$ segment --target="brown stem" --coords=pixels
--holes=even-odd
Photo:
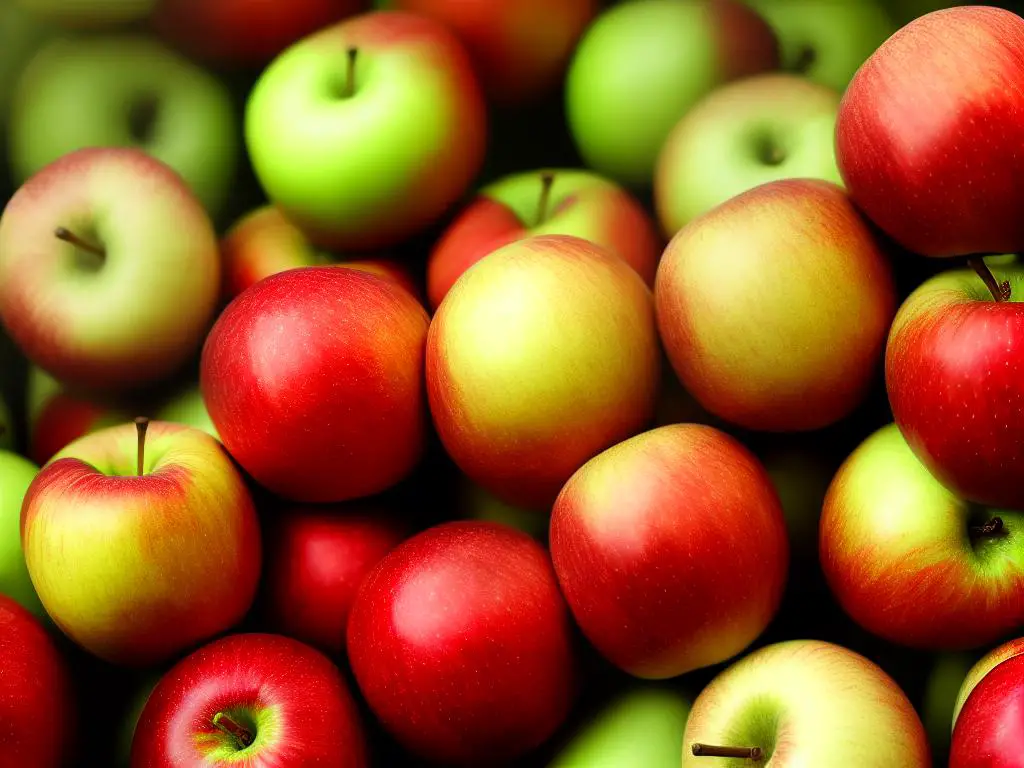
[[[975,271],[983,281],[996,302],[1008,301],[1011,296],[1011,290],[1009,281],[998,282],[983,258],[979,257],[968,258],[968,263]]]
[[[74,245],[88,252],[101,257],[105,256],[105,251],[100,247],[87,242],[66,228],[61,226],[54,229],[54,236],[59,239]]]
[[[763,750],[759,747],[733,747],[710,745],[699,743],[694,743],[691,748],[693,756],[738,758],[757,761],[761,760],[763,756]]]
[[[149,423],[149,419],[145,417],[138,417],[134,420],[137,430],[138,441],[137,454],[137,475],[140,477],[144,475],[144,463],[146,435]]]
[[[538,208],[536,222],[537,226],[541,224],[547,219],[551,191],[555,177],[552,172],[546,172],[541,175],[541,192],[538,203]]]
[[[355,69],[358,56],[358,49],[354,47],[347,48],[347,61],[346,82],[344,96],[348,98],[352,97],[355,92]]]
[[[1003,522],[1001,518],[997,516],[980,526],[972,526],[969,531],[971,536],[975,538],[986,537],[994,537],[1003,531]]]
[[[240,749],[244,749],[251,745],[254,740],[254,736],[251,731],[238,723],[228,715],[222,712],[218,712],[212,719],[212,724],[219,730],[233,737]]]

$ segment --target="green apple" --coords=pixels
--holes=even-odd
[[[689,111],[671,131],[658,158],[655,180],[655,204],[663,231],[670,238],[693,219],[729,199],[756,186],[783,178],[816,178],[842,185],[834,153],[835,122],[841,96],[835,91],[793,74],[764,74],[728,84],[712,92]]]
[[[747,0],[771,25],[779,38],[783,69],[802,75],[815,82],[843,92],[859,66],[887,39],[896,31],[896,25],[882,5],[874,0]]]
[[[16,82],[24,66],[49,32],[48,28],[37,18],[16,3],[4,2],[0,4],[0,126],[6,122],[8,104]]]
[[[182,424],[203,431],[219,440],[219,436],[207,410],[198,384],[196,383],[173,395],[156,413],[157,420]]]
[[[591,25],[580,42],[570,64],[566,86],[566,115],[576,146],[589,168],[630,186],[645,187],[651,184],[659,151],[673,126],[698,100],[724,82],[777,68],[779,61],[778,43],[770,27],[751,9],[736,0],[637,0],[609,8]]]
[[[46,616],[45,612],[32,584],[25,562],[20,535],[20,518],[23,499],[38,470],[37,466],[23,457],[5,450],[0,450],[0,594],[7,595],[38,616]]]
[[[131,35],[118,36],[59,38],[47,44],[29,62],[17,84],[10,111],[9,159],[17,180],[24,180],[61,155],[86,146],[119,146],[140,148],[177,171],[211,213],[218,212],[233,182],[239,153],[237,120],[228,90],[203,70],[155,40]]]
[[[931,746],[937,757],[948,753],[950,745],[955,706],[961,687],[973,665],[978,659],[976,654],[962,653],[943,653],[936,656],[928,676],[923,699],[922,716]]]
[[[64,26],[88,29],[125,24],[142,20],[147,18],[157,4],[158,0],[13,0],[14,4],[42,18]]]
[[[548,768],[678,768],[683,744],[683,733],[690,705],[684,697],[669,688],[642,687],[630,690],[618,697],[581,730],[550,764]]]

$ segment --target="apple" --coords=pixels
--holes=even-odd
[[[970,4],[969,0],[958,2],[950,0],[887,0],[887,6],[894,19],[899,25],[903,26],[917,18],[936,11],[958,6]]]
[[[1024,91],[1006,85],[1024,80],[1024,59],[1017,54],[1024,45],[1024,19],[1006,10],[983,5],[937,11],[913,21],[884,43],[858,71],[844,95],[837,120],[836,149],[840,172],[853,199],[883,231],[905,248],[932,258],[1012,252],[1024,250],[1024,217],[1020,216],[1019,180],[1024,174],[1024,155],[1018,150],[1024,141]]]
[[[808,179],[789,179],[764,184],[729,200],[696,219],[675,235],[662,257],[656,281],[655,300],[659,330],[669,358],[683,385],[705,409],[732,423],[749,429],[771,431],[804,431],[822,428],[844,418],[863,400],[877,370],[896,305],[894,278],[881,244],[841,188],[828,182]]]
[[[929,650],[965,650],[985,646],[1024,624],[1024,607],[1018,597],[1024,586],[1024,540],[1020,539],[1017,525],[1024,525],[1024,513],[979,507],[946,490],[917,459],[894,423],[875,431],[851,454],[834,478],[824,502],[820,526],[820,555],[822,568],[832,590],[843,609],[864,628],[892,642]]]
[[[499,105],[516,106],[542,98],[560,84],[578,40],[597,12],[601,0],[491,0],[485,3],[460,0],[384,0],[378,7],[417,13],[437,19],[451,28],[465,45],[488,96]]]
[[[206,408],[198,381],[178,391],[167,400],[163,404],[156,412],[155,418],[160,421],[178,423],[204,432],[219,440],[219,436]]]
[[[949,764],[950,768],[1021,768],[1024,764],[1024,735],[1020,727],[1021,712],[1024,708],[1024,656],[1015,655],[994,666],[973,688],[958,715],[952,736]]]
[[[654,187],[656,209],[663,232],[671,238],[690,221],[735,196],[764,183],[787,178],[815,178],[841,184],[833,150],[835,123],[840,97],[836,91],[791,74],[764,74],[724,85],[697,103],[672,129],[658,157]]]
[[[160,380],[180,368],[197,349],[215,310],[220,279],[218,244],[209,216],[173,169],[138,150],[126,148],[88,148],[65,155],[40,171],[22,186],[7,205],[0,220],[0,320],[30,360],[64,382],[102,390],[125,389]]]
[[[562,486],[581,465],[604,449],[641,431],[652,418],[658,389],[660,360],[650,292],[635,271],[611,252],[589,241],[566,235],[538,235],[500,248],[479,261],[456,282],[433,317],[427,341],[426,378],[430,407],[436,429],[449,455],[469,478],[510,505],[541,509],[549,508]]]
[[[838,466],[813,445],[786,446],[773,443],[756,453],[766,470],[780,499],[791,547],[792,561],[802,566],[818,564],[818,538],[820,515],[827,492]]]
[[[542,542],[547,540],[549,517],[545,513],[508,504],[464,476],[460,474],[457,492],[457,505],[459,517],[465,519],[499,523],[515,528]]]
[[[68,668],[53,640],[38,620],[11,598],[0,595],[0,682],[0,722],[3,736],[0,740],[0,765],[39,768],[62,768],[71,759],[76,717],[73,686]]]
[[[1003,662],[1024,654],[1024,638],[1015,638],[991,650],[973,664],[962,679],[953,709],[952,728],[954,728],[965,703],[976,687],[989,673]]]
[[[471,266],[497,248],[535,235],[550,234],[574,235],[603,246],[625,260],[652,287],[662,244],[650,218],[637,200],[617,185],[585,171],[547,169],[509,176],[485,187],[455,219],[432,250],[427,267],[428,296],[432,307],[436,309],[457,279]]]
[[[951,734],[954,715],[959,709],[956,704],[960,689],[975,661],[975,656],[967,653],[943,653],[937,655],[930,669],[925,687],[922,711],[922,719],[935,757],[947,756],[951,743]]]
[[[266,547],[266,573],[264,581],[267,592],[268,628],[281,634],[296,638],[336,657],[344,652],[348,617],[358,589],[367,573],[406,536],[404,527],[376,505],[364,502],[345,505],[289,507],[276,516]]]
[[[550,549],[559,583],[579,627],[598,651],[615,665],[637,677],[662,680],[719,663],[744,651],[762,632],[777,612],[786,582],[789,549],[782,507],[769,476],[754,455],[726,433],[703,425],[682,424],[657,428],[620,443],[587,462],[566,484],[554,504],[550,526]]]
[[[7,109],[17,81],[26,63],[51,32],[47,25],[17,2],[8,2],[0,5],[0,124],[5,125],[8,118]]]
[[[18,5],[40,18],[62,26],[89,29],[121,25],[146,20],[159,0],[13,0],[13,4]]]
[[[294,269],[268,277],[238,296],[222,313],[206,340],[201,361],[201,390],[211,419],[227,450],[255,480],[270,491],[290,501],[313,503],[338,502],[376,494],[393,486],[413,470],[425,448],[427,419],[423,377],[428,318],[423,306],[394,282],[362,271],[329,266]]]
[[[147,678],[137,687],[128,703],[117,744],[117,768],[130,768],[132,744],[138,722],[153,691],[160,680],[160,676],[152,678]]]
[[[23,499],[39,468],[28,460],[7,450],[0,450],[0,594],[10,597],[40,618],[46,615],[32,585],[25,563],[20,534],[20,518]]]
[[[876,664],[857,653],[835,644],[814,640],[792,640],[763,647],[725,669],[700,693],[693,705],[685,728],[682,768],[698,768],[709,765],[741,765],[741,760],[725,762],[705,759],[715,756],[717,746],[745,753],[749,765],[751,750],[758,750],[762,763],[773,768],[812,766],[819,768],[928,768],[932,765],[924,730],[914,708],[898,685]]]
[[[357,708],[340,670],[320,652],[296,640],[272,634],[233,634],[209,643],[177,663],[157,684],[142,711],[133,740],[131,762],[133,768],[178,768],[182,766],[233,766],[241,763],[252,768],[276,768],[280,766],[322,766],[326,768],[364,768],[370,762]]]
[[[747,0],[770,24],[779,38],[782,68],[841,92],[846,88],[856,71],[897,29],[887,10],[893,0],[887,0],[885,5],[873,0]]]
[[[464,48],[447,28],[431,18],[402,12],[370,12],[328,27],[294,44],[271,63],[254,86],[246,108],[245,135],[252,166],[265,192],[317,245],[342,251],[382,248],[398,244],[434,223],[468,189],[484,159],[487,116],[481,91]]]
[[[1022,365],[1020,341],[1024,332],[1024,266],[1019,264],[991,265],[991,282],[1005,285],[1012,298],[1008,301],[994,301],[984,281],[969,269],[947,270],[921,284],[900,307],[889,335],[885,361],[887,391],[894,419],[916,455],[943,484],[965,499],[995,507],[1024,508],[1024,488],[1017,480],[1024,468],[1024,416],[1017,404],[1024,395],[1024,384],[1015,372]]]
[[[570,620],[546,551],[525,533],[494,523],[460,521],[441,524],[410,538],[391,551],[367,576],[357,595],[349,617],[347,643],[350,662],[363,695],[386,729],[407,749],[434,762],[450,765],[502,765],[545,742],[565,719],[576,695],[577,673]]]
[[[30,578],[48,614],[72,640],[106,662],[150,667],[234,626],[247,612],[255,596],[261,566],[260,528],[248,489],[218,442],[204,432],[177,425],[140,419],[136,425],[125,424],[85,436],[62,450],[41,470],[26,493],[21,518],[22,541]]]
[[[566,84],[566,118],[576,145],[587,166],[601,174],[634,187],[646,187],[652,184],[658,154],[675,123],[702,97],[724,83],[779,67],[778,41],[766,21],[739,0],[638,0],[607,8],[585,32],[569,66]],[[634,119],[623,119],[628,112]]]
[[[228,90],[209,74],[155,40],[136,35],[59,38],[47,44],[31,59],[18,81],[9,119],[9,157],[16,180],[23,181],[64,154],[89,146],[133,147],[146,152],[178,172],[201,202],[215,215],[221,208],[234,180],[239,151],[238,123]]]
[[[691,703],[678,693],[668,688],[637,687],[620,694],[579,731],[549,764],[549,768],[678,768],[682,744],[682,736]]]

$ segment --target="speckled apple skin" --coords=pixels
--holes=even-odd
[[[1018,655],[1007,660],[995,667],[979,681],[959,712],[953,732],[950,750],[949,768],[1024,768],[1024,731],[1021,727],[1021,716],[1024,711],[1024,658]]]
[[[990,671],[1003,662],[1012,658],[1024,654],[1024,638],[1017,638],[1003,644],[992,650],[979,660],[968,672],[961,685],[954,708],[953,717],[953,724],[954,728],[960,712],[967,698],[978,684]]]

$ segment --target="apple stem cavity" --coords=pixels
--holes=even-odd
[[[981,278],[990,292],[996,302],[1001,302],[1008,301],[1011,296],[1011,289],[1009,281],[998,282],[983,258],[979,257],[969,258],[968,263]]]
[[[984,524],[979,526],[971,526],[970,533],[973,538],[989,538],[1000,534],[1003,530],[1003,521],[1000,517],[996,516]]]
[[[87,242],[66,228],[61,226],[54,229],[54,236],[79,248],[100,257],[105,257],[105,251],[99,247]]]
[[[238,723],[228,715],[222,712],[217,712],[212,719],[212,724],[219,730],[232,737],[235,741],[239,749],[246,749],[254,742],[254,736],[251,731]]]
[[[358,48],[350,46],[347,50],[347,64],[345,88],[343,96],[350,99],[355,93],[356,86],[355,81],[355,71],[358,54]]]
[[[536,222],[536,226],[541,224],[547,219],[551,192],[555,177],[554,173],[549,172],[541,173],[541,192],[538,203],[538,208]]]
[[[145,441],[149,423],[149,419],[145,417],[137,417],[134,421],[137,431],[138,446],[137,451],[137,475],[140,477],[144,475]]]
[[[759,747],[734,747],[711,745],[699,743],[694,743],[691,748],[692,754],[696,756],[733,758],[748,759],[754,761],[760,761],[763,756],[763,750]]]

